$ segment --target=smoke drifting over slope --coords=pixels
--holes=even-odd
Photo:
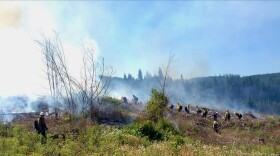
[[[166,93],[169,99],[169,104],[174,104],[179,103],[184,106],[189,103],[194,107],[196,106],[223,111],[226,109],[243,113],[250,111],[254,113],[269,114],[273,114],[280,115],[280,73],[276,73],[274,74],[270,74],[260,75],[241,77],[237,75],[231,75],[207,77],[197,78],[186,80],[185,79],[173,80],[169,77],[167,81]],[[133,95],[135,95],[142,106],[143,109],[150,97],[151,88],[162,90],[159,81],[162,79],[158,76],[149,76],[141,80],[132,78],[128,79],[118,78],[112,78],[112,83],[110,87],[109,95],[116,98],[120,99],[125,96],[129,101],[133,101]],[[12,97],[0,97],[0,119],[4,121],[10,121],[14,118],[10,113],[39,112],[54,109],[54,105],[48,97],[40,97],[34,100],[29,98],[26,96],[14,96]]]
[[[233,111],[243,112],[254,111],[246,106],[242,106],[240,102],[226,98],[222,98],[218,95],[212,90],[206,91],[210,94],[204,95],[198,90],[195,89],[189,90],[185,88],[183,82],[178,81],[173,83],[167,87],[167,95],[169,99],[169,104],[174,104],[179,103],[184,106],[189,103],[193,106],[206,107],[208,108],[221,110],[230,109]],[[161,90],[161,88],[157,81],[149,82],[147,83],[143,82],[139,84],[135,85],[131,83],[127,84],[126,82],[121,82],[114,82],[112,88],[110,92],[110,96],[114,97],[119,99],[124,96],[128,98],[129,100],[133,101],[133,95],[136,95],[139,99],[141,101],[145,104],[149,100],[150,96],[151,89],[154,88]]]
[[[183,79],[177,80],[168,79],[166,89],[170,104],[181,103],[183,106],[189,103],[193,106],[207,107],[211,109],[225,110],[230,108],[230,111],[235,111],[243,113],[250,111],[252,112],[270,114],[279,114],[280,110],[280,100],[279,95],[280,83],[280,74],[271,74],[251,76],[241,77],[238,75],[230,75],[198,78],[186,80]],[[112,84],[111,95],[117,98],[124,96],[131,100],[133,94],[139,97],[139,100],[146,102],[149,98],[151,89],[154,88],[161,90],[159,82],[159,77],[154,77],[142,80],[114,78]]]

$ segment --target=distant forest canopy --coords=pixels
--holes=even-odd
[[[203,107],[203,106],[218,109],[229,109],[232,111],[236,111],[245,112],[249,111],[266,114],[275,114],[280,115],[280,73],[273,73],[271,74],[267,74],[247,76],[233,75],[231,74],[219,76],[202,77],[185,80],[182,75],[180,79],[173,80],[171,77],[168,77],[166,90],[171,104],[179,103],[185,105],[190,102],[193,107],[197,105]],[[110,95],[116,97],[126,96],[129,100],[134,95],[138,96],[140,101],[146,101],[149,97],[151,88],[161,89],[159,81],[162,81],[164,77],[162,69],[159,68],[158,74],[152,76],[148,71],[144,77],[140,68],[136,79],[130,74],[124,74],[123,78],[116,77],[112,78],[112,83]]]

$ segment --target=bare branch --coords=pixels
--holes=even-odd
[[[70,110],[71,113],[78,113],[78,103],[81,103],[81,110],[79,111],[83,113],[88,112],[92,114],[93,109],[94,105],[98,100],[98,98],[104,96],[107,92],[111,81],[111,77],[113,73],[112,69],[105,66],[104,60],[102,57],[99,62],[94,59],[94,49],[90,48],[83,47],[83,66],[80,72],[80,80],[76,79],[74,76],[70,75],[69,69],[67,65],[65,54],[61,40],[57,32],[55,38],[51,39],[47,39],[44,35],[42,40],[36,40],[37,43],[41,48],[42,53],[44,57],[44,61],[46,68],[46,73],[49,85],[50,93],[54,100],[58,102],[62,98],[65,103],[66,108]]]

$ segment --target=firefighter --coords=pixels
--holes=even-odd
[[[230,121],[231,117],[229,110],[226,110],[225,117],[225,121]]]
[[[217,133],[219,133],[219,125],[217,121],[214,121],[213,124],[213,130]]]
[[[217,121],[218,116],[218,112],[215,112],[213,116],[215,122],[216,121]]]
[[[202,118],[203,117],[205,117],[206,119],[208,112],[207,108],[203,108],[202,112],[203,112]]]
[[[187,108],[189,111],[190,113],[190,103],[189,105],[188,103]]]
[[[138,101],[138,96],[137,98],[134,94],[133,96],[133,100],[136,105]]]
[[[178,103],[177,104],[177,109],[179,113],[182,109],[182,106]]]
[[[196,106],[196,113],[199,114],[202,112],[201,109],[200,110],[198,106]]]
[[[185,105],[185,110],[187,113],[188,115],[190,112],[188,105],[186,107]]]
[[[44,116],[44,112],[42,112],[41,111],[40,116],[38,120],[38,125],[41,136],[42,134],[41,143],[44,144],[45,144],[47,139],[46,132],[48,129],[46,125],[45,119]]]
[[[128,104],[128,99],[125,97],[120,98],[122,99],[125,104]]]
[[[240,121],[242,118],[242,114],[240,113],[234,112],[234,113],[238,118]]]

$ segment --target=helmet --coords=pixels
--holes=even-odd
[[[228,110],[227,108],[226,112],[230,111]]]
[[[41,111],[40,116],[44,116],[44,112],[42,112]]]
[[[217,121],[212,122],[215,124],[217,124]]]
[[[218,114],[218,112],[215,113]]]

